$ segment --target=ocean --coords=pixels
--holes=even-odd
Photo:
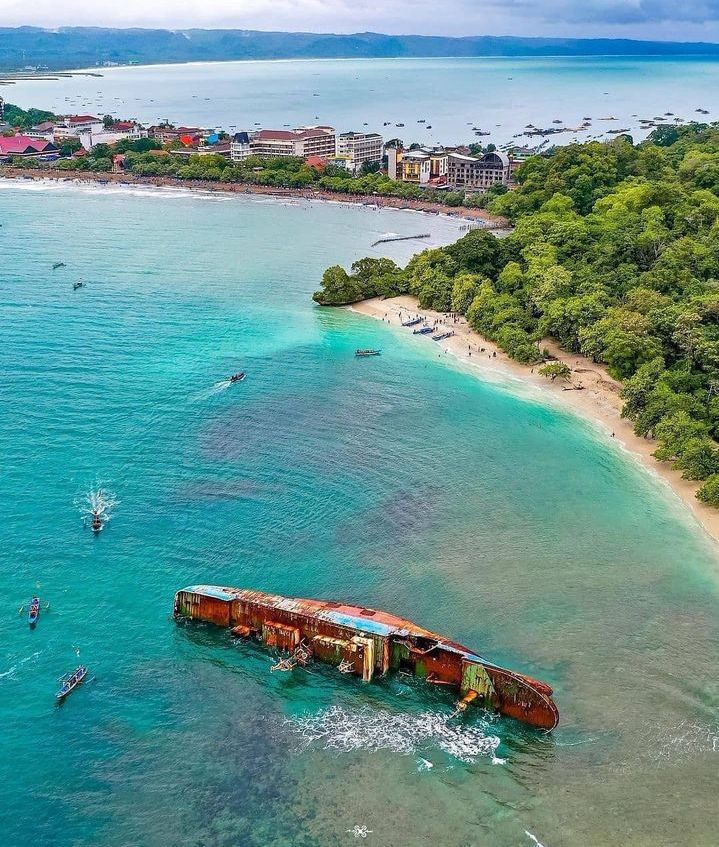
[[[41,107],[58,113],[107,114],[154,124],[165,119],[175,123],[239,130],[329,123],[340,131],[378,131],[387,139],[398,137],[407,142],[454,144],[471,142],[535,144],[542,139],[520,136],[528,123],[541,127],[565,126],[577,130],[585,117],[593,118],[589,130],[550,135],[551,144],[598,137],[611,139],[610,131],[629,129],[636,141],[644,137],[638,118],[717,120],[719,116],[719,60],[703,58],[614,57],[518,58],[384,59],[226,62],[89,69],[103,76],[63,78],[53,81],[20,81],[0,89],[5,99],[24,107]],[[474,126],[489,135],[475,137]]]
[[[715,844],[719,741],[719,604],[716,549],[669,490],[580,420],[500,383],[483,381],[428,340],[344,310],[321,310],[309,298],[326,266],[363,257],[379,235],[431,231],[430,244],[448,243],[458,236],[459,221],[392,210],[165,190],[4,182],[0,183],[0,564],[3,592],[0,650],[0,771],[3,844],[122,847],[329,847],[360,842],[384,847],[694,845]],[[245,586],[291,595],[346,600],[396,612],[554,686],[562,724],[549,736],[478,710],[454,719],[452,695],[397,676],[368,686],[318,665],[288,676],[270,671],[272,652],[232,641],[224,630],[172,621],[173,592],[195,582]],[[118,500],[99,536],[82,526],[82,498],[100,485]],[[94,677],[58,708],[53,701],[59,677],[84,662]],[[18,610],[36,591],[49,606],[33,631]],[[403,262],[417,245],[401,241],[383,250]],[[357,361],[355,347],[381,347],[382,357]],[[246,381],[228,387],[226,376],[245,369]]]

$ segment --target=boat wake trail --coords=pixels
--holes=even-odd
[[[92,519],[98,516],[104,524],[111,519],[110,510],[121,502],[114,493],[103,487],[98,484],[94,487],[78,496],[75,500],[75,504],[84,519],[88,518]]]
[[[365,708],[350,712],[340,706],[332,706],[318,713],[303,717],[286,719],[284,724],[303,738],[307,746],[318,744],[325,749],[346,752],[357,750],[387,750],[405,755],[416,755],[419,749],[435,746],[459,761],[472,764],[478,757],[490,757],[493,763],[504,763],[494,755],[500,742],[499,737],[485,733],[489,726],[485,723],[462,724],[444,713],[428,712],[412,715]]]
[[[216,383],[210,388],[202,391],[190,398],[193,401],[198,402],[207,400],[213,396],[229,388],[232,384],[231,380],[227,379]]]
[[[18,669],[25,664],[34,660],[40,655],[40,651],[38,651],[20,660],[6,671],[0,673],[0,679],[7,677],[14,679],[16,678],[15,674]]]

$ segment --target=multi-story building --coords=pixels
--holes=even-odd
[[[447,172],[448,154],[444,148],[417,148],[413,150],[405,150],[395,147],[387,147],[388,161],[388,175],[393,179],[417,184],[423,186],[439,187],[445,185]]]
[[[251,155],[250,138],[248,132],[239,132],[234,134],[230,144],[230,158],[234,161],[243,161]]]
[[[87,115],[74,115],[70,116],[65,116],[62,120],[55,124],[53,135],[55,142],[70,137],[78,137],[82,134],[93,133],[98,133],[104,131],[104,125],[102,120],[96,117]]]
[[[300,127],[293,130],[260,130],[253,134],[250,140],[251,154],[266,157],[280,157],[293,156],[305,159],[310,156],[317,156],[326,158],[335,154],[336,140],[335,131],[333,127],[320,126],[316,127]]]
[[[337,157],[347,158],[348,162],[347,168],[354,172],[358,171],[365,162],[374,163],[381,162],[383,155],[383,141],[382,136],[376,133],[346,132],[337,136]]]
[[[99,144],[114,144],[122,140],[130,140],[132,141],[148,137],[148,131],[143,127],[135,122],[127,121],[120,121],[103,128],[99,131],[85,132],[79,132],[78,137],[84,149],[89,150]]]
[[[480,158],[451,153],[448,157],[447,183],[450,188],[471,191],[485,191],[493,186],[498,184],[507,185],[510,179],[511,167],[509,157],[503,152],[497,151],[486,154]]]

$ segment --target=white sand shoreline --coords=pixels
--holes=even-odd
[[[404,296],[383,300],[376,298],[348,306],[351,311],[400,327],[402,321],[421,314],[431,324],[436,320],[446,320],[446,329],[455,331],[455,335],[441,343],[441,348],[451,354],[471,372],[484,379],[517,388],[520,395],[570,412],[592,425],[599,437],[609,440],[629,458],[636,462],[655,479],[666,485],[687,509],[713,542],[719,543],[719,511],[700,502],[695,496],[700,484],[685,479],[667,463],[658,462],[652,455],[657,446],[655,441],[637,436],[630,421],[621,418],[622,401],[619,395],[621,384],[608,375],[605,368],[580,355],[567,353],[550,341],[541,342],[543,347],[548,347],[552,354],[572,368],[572,385],[583,384],[584,390],[564,390],[566,383],[552,382],[538,374],[538,367],[525,366],[512,360],[492,342],[486,340],[469,328],[464,318],[453,320],[431,310],[420,310],[415,297]]]

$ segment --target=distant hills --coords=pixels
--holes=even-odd
[[[31,66],[41,66],[56,70],[87,67],[105,63],[165,63],[254,59],[442,57],[471,57],[639,55],[684,56],[698,55],[719,56],[719,44],[597,39],[526,38],[484,36],[454,37],[402,35],[397,36],[374,33],[358,33],[349,35],[235,30],[203,30],[119,29],[84,27],[67,27],[54,30],[32,27],[0,28],[0,69],[16,70]]]

